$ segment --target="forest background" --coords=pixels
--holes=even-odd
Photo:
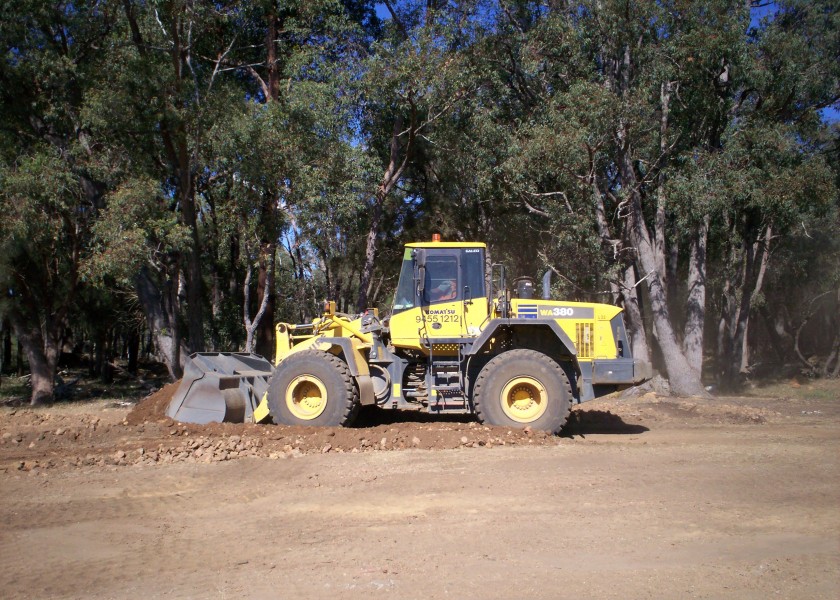
[[[274,321],[309,321],[328,297],[347,313],[375,306],[387,315],[404,243],[431,238],[488,242],[491,262],[504,262],[515,276],[554,272],[553,297],[622,305],[636,356],[652,360],[677,394],[703,394],[707,385],[733,389],[751,377],[790,372],[836,377],[840,372],[840,127],[840,15],[835,1],[546,0],[394,1],[340,0],[223,2],[110,0],[68,3],[10,0],[0,6],[0,290],[0,370],[29,370],[33,404],[51,401],[61,357],[85,356],[92,374],[108,380],[118,359],[132,372],[143,358],[160,360],[175,379],[190,352],[244,350],[271,356]]]

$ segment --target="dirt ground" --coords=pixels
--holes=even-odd
[[[467,418],[438,421],[413,413],[365,412],[354,429],[318,429],[226,424],[202,426],[176,424],[161,415],[173,388],[164,388],[138,404],[104,400],[70,403],[45,409],[0,408],[0,595],[5,598],[572,598],[839,598],[840,582],[840,384],[791,382],[774,390],[775,397],[729,397],[710,400],[646,397],[602,400],[577,406],[563,435],[485,427]]]

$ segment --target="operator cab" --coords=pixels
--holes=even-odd
[[[425,245],[411,244],[406,247],[393,307],[393,315],[416,307],[437,304],[445,302],[471,300],[485,297],[484,260],[485,249],[483,244],[463,244],[435,242]],[[423,280],[421,285],[421,271]]]
[[[413,243],[406,246],[399,280],[394,299],[390,328],[393,342],[396,346],[420,348],[422,338],[459,338],[477,335],[479,326],[486,319],[488,307],[485,282],[485,245],[481,243],[432,241],[424,243]]]

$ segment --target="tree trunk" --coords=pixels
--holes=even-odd
[[[765,325],[770,342],[779,360],[782,365],[793,357],[793,337],[786,328],[782,315],[778,313],[773,316],[765,303],[759,308],[759,312]]]
[[[700,225],[691,238],[690,245],[689,267],[687,284],[688,288],[686,307],[686,316],[683,340],[683,347],[686,359],[690,367],[701,377],[702,373],[704,338],[706,282],[706,248],[710,218],[707,214]]]
[[[0,347],[0,387],[2,387],[2,381],[4,373],[4,369],[6,364],[6,359],[9,353],[6,351],[5,342]],[[0,322],[0,338],[5,339],[6,334],[9,326],[6,320],[2,319]]]
[[[365,260],[361,275],[357,305],[357,311],[362,313],[368,306],[368,291],[374,270],[377,247],[378,234],[383,212],[383,207],[385,195],[380,188],[377,192],[372,210],[370,223],[366,239]]]
[[[9,316],[9,321],[21,346],[26,354],[29,364],[31,389],[31,405],[35,406],[46,405],[54,400],[54,381],[60,348],[60,337],[55,330],[58,326],[48,327],[46,332],[39,327],[28,322],[17,311],[12,311]]]
[[[275,260],[271,257],[267,256],[267,252],[274,252],[275,245],[271,245],[270,250],[263,251],[260,258],[257,291],[257,298],[267,298],[264,313],[257,322],[256,339],[255,349],[257,353],[271,360],[275,350],[274,330],[275,322],[275,293],[270,287],[275,280]]]
[[[629,237],[637,252],[637,263],[646,279],[652,313],[654,329],[662,354],[670,385],[674,393],[681,396],[707,396],[699,377],[687,361],[677,341],[671,321],[666,295],[666,288],[659,273],[657,259],[647,226],[644,221],[642,202],[629,152],[627,131],[622,127],[619,132],[619,167],[622,183],[628,194],[628,231]]]
[[[399,117],[395,119],[391,138],[389,163],[374,196],[374,202],[371,213],[371,219],[366,240],[365,260],[360,277],[358,300],[356,304],[358,312],[364,311],[368,306],[368,292],[375,265],[378,235],[386,198],[398,181],[404,171],[413,149],[413,144],[415,133],[415,114],[412,108],[412,116],[410,125],[408,129],[409,135],[404,151],[403,159],[399,163],[400,153],[400,136],[403,126],[403,120]]]
[[[11,327],[7,319],[4,321],[3,345],[3,355],[5,358],[5,364],[11,373],[12,350]]]
[[[657,200],[654,222],[654,255],[659,275],[663,281],[667,281],[667,262],[668,255],[666,251],[666,207],[667,201],[664,187],[665,179],[664,171],[659,171],[656,194]],[[669,122],[669,109],[672,86],[671,82],[661,82],[660,87],[660,123],[659,140],[660,152],[663,156],[666,151]]]
[[[632,264],[625,267],[622,291],[623,303],[626,318],[626,322],[631,345],[632,356],[650,363],[650,353],[638,296],[636,275],[634,266]]]
[[[186,257],[187,301],[188,307],[187,316],[190,350],[196,352],[204,350],[202,274],[201,269],[201,245],[195,202],[194,158],[190,150],[191,145],[196,148],[198,139],[191,142],[184,121],[173,121],[167,114],[163,114],[158,124],[158,132],[161,137],[171,176],[175,179],[176,194],[184,224],[188,227],[191,235],[191,248]],[[172,376],[181,376],[181,338],[174,328],[175,314],[169,314],[162,318],[161,295],[149,278],[147,272],[139,276],[137,288],[140,296],[146,296],[146,303],[141,299],[158,350],[163,356]],[[171,101],[177,101],[183,90],[184,72],[190,60],[191,46],[183,37],[182,24],[179,13],[173,9],[173,21],[168,34],[172,38],[168,50],[172,66],[172,87],[166,91],[172,94]],[[133,4],[126,0],[123,5],[132,40],[141,57],[146,57],[149,47],[143,39]],[[174,308],[175,303],[169,299],[170,308]]]
[[[824,366],[823,372],[824,376],[836,378],[840,375],[840,317],[836,316],[836,307],[832,318],[835,325],[834,330],[834,337],[831,351]],[[837,302],[835,306],[840,308],[840,289],[838,289],[836,298]],[[832,360],[835,366],[831,369]]]
[[[734,308],[732,319],[729,321],[730,335],[729,349],[730,357],[724,364],[724,384],[728,387],[738,386],[740,376],[746,369],[744,362],[749,356],[745,351],[747,339],[747,335],[753,296],[759,292],[763,282],[763,278],[769,256],[769,250],[772,228],[768,225],[764,230],[764,234],[752,243],[744,236],[740,285],[740,300]],[[756,258],[759,248],[763,248],[758,270],[756,268]],[[750,231],[747,225],[746,232]],[[762,246],[762,237],[764,241]]]
[[[201,250],[202,246],[199,234],[195,205],[195,195],[189,163],[181,167],[181,179],[187,178],[186,187],[183,191],[181,199],[181,204],[184,221],[191,233],[192,246],[187,256],[187,312],[189,348],[191,352],[200,352],[204,350],[203,291],[201,261]]]
[[[766,272],[770,254],[770,242],[772,235],[772,227],[768,225],[765,231],[764,241],[763,246],[758,239],[755,244],[754,254],[758,252],[761,245],[761,260],[752,294],[753,298],[760,294]],[[742,354],[740,366],[740,373],[746,373],[749,369],[750,356],[749,335],[749,323],[746,324],[742,345]]]
[[[22,377],[24,375],[23,356],[23,347],[20,339],[17,339],[16,365],[16,373],[18,377]]]
[[[168,290],[160,291],[145,268],[135,278],[138,299],[144,313],[158,355],[166,365],[171,379],[175,381],[181,377],[183,372],[184,357],[181,351],[181,342],[177,325],[174,321],[174,310],[167,310],[167,305],[172,303],[172,292]]]
[[[258,311],[253,320],[250,317],[250,287],[253,269],[249,262],[247,269],[245,280],[243,286],[244,304],[243,313],[243,320],[246,332],[245,352],[253,353],[255,344],[255,334],[260,322],[265,316],[269,302],[273,281],[275,246],[271,243],[268,249],[264,251],[268,261],[266,272],[266,280],[263,290]]]
[[[100,376],[103,372],[105,335],[101,332],[97,332],[95,341],[94,352],[94,359],[89,370],[89,374],[93,377]]]
[[[827,377],[836,378],[840,372],[840,330],[835,335],[830,353],[824,365],[823,372],[823,376]],[[833,370],[831,367],[832,363],[834,365]]]
[[[128,360],[127,369],[129,373],[134,374],[138,373],[138,363],[140,340],[140,333],[133,328],[127,340],[127,352]]]

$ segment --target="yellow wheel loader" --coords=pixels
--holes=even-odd
[[[535,281],[520,276],[508,290],[504,266],[493,265],[488,281],[485,277],[485,243],[442,242],[436,237],[432,242],[407,244],[390,317],[381,320],[375,308],[355,317],[336,312],[334,302],[327,302],[322,316],[305,325],[276,324],[276,361],[274,365],[253,354],[194,354],[167,414],[176,420],[199,423],[228,420],[314,426],[350,425],[362,405],[375,405],[385,409],[417,409],[436,414],[471,413],[487,424],[560,432],[573,405],[643,382],[651,377],[651,364],[632,358],[620,308],[605,304],[548,300],[549,276],[543,279],[543,299],[534,298]]]

